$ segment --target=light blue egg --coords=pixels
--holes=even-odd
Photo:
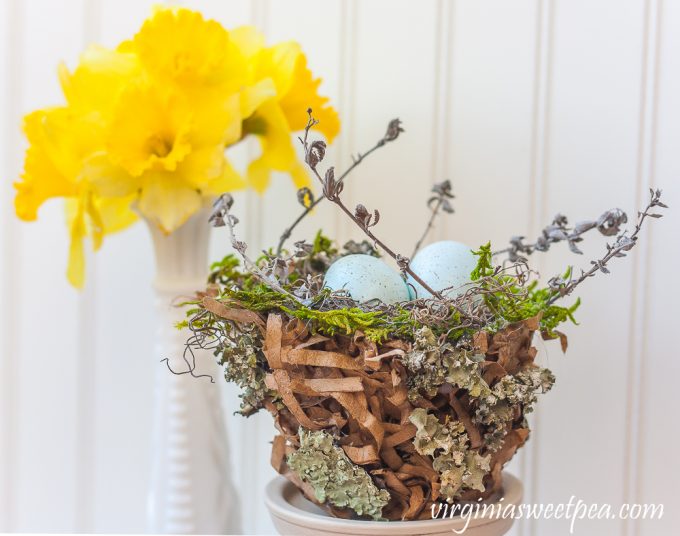
[[[355,301],[362,303],[370,300],[377,299],[387,304],[409,300],[409,291],[401,275],[380,259],[369,255],[359,254],[355,254],[342,257],[335,261],[329,268],[325,275],[324,286],[336,291],[345,289]]]
[[[471,248],[464,244],[452,241],[441,241],[430,244],[415,255],[410,264],[411,270],[415,273],[431,288],[438,292],[448,289],[444,294],[448,297],[454,297],[465,292],[467,288],[459,288],[470,282],[470,275],[477,263],[477,257],[472,254]],[[432,295],[409,276],[407,282],[414,287],[410,289],[411,299],[420,298],[428,298]]]

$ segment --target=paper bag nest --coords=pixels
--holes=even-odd
[[[480,331],[468,343],[454,347],[440,341],[424,326],[412,341],[395,338],[377,343],[367,338],[361,330],[330,336],[315,333],[313,324],[289,317],[283,311],[257,312],[219,301],[215,293],[208,293],[200,303],[205,325],[218,326],[223,335],[220,348],[229,379],[237,381],[250,395],[250,411],[265,407],[273,416],[279,434],[274,438],[271,462],[276,470],[297,485],[307,498],[337,517],[366,517],[391,520],[431,519],[431,504],[444,501],[452,503],[488,498],[502,487],[501,470],[530,435],[525,416],[532,408],[536,393],[548,390],[553,382],[552,373],[533,364],[537,352],[531,341],[540,324],[537,317],[511,324],[491,335]],[[239,370],[239,359],[248,369],[247,377],[235,377],[234,369]]]

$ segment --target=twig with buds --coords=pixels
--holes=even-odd
[[[336,179],[333,166],[328,168],[323,179],[319,173],[317,166],[325,157],[326,145],[323,141],[319,140],[308,142],[309,130],[319,122],[312,115],[312,110],[308,109],[309,118],[305,131],[304,137],[300,139],[305,151],[305,160],[308,165],[321,184],[324,197],[338,206],[371,240],[374,244],[382,249],[395,260],[402,271],[410,276],[431,294],[440,300],[444,300],[443,296],[428,285],[415,273],[409,267],[410,259],[395,252],[375,236],[371,230],[378,222],[381,214],[375,209],[372,213],[363,205],[359,204],[353,213],[342,201],[340,197],[344,184],[342,180]],[[396,139],[403,130],[400,125],[400,121],[397,119],[390,122],[384,140],[389,141]]]
[[[300,299],[285,289],[274,275],[274,270],[270,270],[271,273],[267,273],[260,268],[257,264],[250,259],[246,253],[247,247],[246,243],[236,238],[234,228],[238,221],[237,217],[229,213],[234,201],[230,194],[221,194],[214,203],[212,212],[209,221],[214,227],[220,227],[227,226],[229,230],[232,247],[236,250],[243,259],[245,268],[273,290],[285,295],[295,301],[302,303]],[[277,257],[273,259],[273,263],[286,263],[283,259]]]
[[[552,223],[544,228],[535,242],[527,245],[522,242],[524,236],[515,236],[510,239],[510,247],[494,252],[493,256],[507,253],[509,262],[516,262],[526,260],[525,255],[529,255],[536,251],[544,252],[549,250],[550,246],[554,243],[566,241],[571,251],[576,254],[583,254],[576,244],[584,240],[582,235],[595,228],[604,236],[612,236],[618,233],[622,224],[627,223],[627,214],[620,209],[614,208],[605,212],[596,220],[590,220],[578,222],[573,229],[569,229],[567,217],[562,214],[557,214],[554,218]]]
[[[437,216],[441,210],[450,214],[454,213],[454,209],[449,200],[455,197],[452,193],[451,183],[448,179],[433,186],[432,191],[435,195],[429,198],[427,204],[431,211],[431,214],[426,227],[423,233],[415,246],[411,256],[412,258],[418,252],[432,227]]]
[[[285,229],[279,240],[276,253],[279,257],[286,240],[288,240],[296,226],[326,197],[322,196],[315,199],[310,189],[303,186],[298,192],[298,200],[304,208],[303,212],[297,217],[289,227]],[[390,123],[385,135],[377,141],[373,147],[363,153],[359,153],[355,156],[352,156],[352,163],[340,176],[337,180],[341,182],[368,156],[378,149],[397,138],[399,133],[403,132],[398,119],[394,119]],[[315,125],[318,121],[314,120]]]
[[[627,251],[631,250],[637,243],[639,233],[646,218],[661,218],[662,214],[651,212],[654,207],[669,208],[661,200],[661,190],[650,189],[650,199],[644,211],[638,213],[638,218],[633,232],[629,237],[626,230],[618,234],[614,243],[606,246],[607,252],[603,257],[597,260],[591,261],[591,267],[588,271],[581,270],[581,275],[576,279],[571,278],[567,281],[560,277],[552,277],[548,284],[555,294],[547,303],[550,304],[567,295],[572,293],[575,288],[587,279],[594,276],[599,272],[606,274],[611,273],[607,267],[608,262],[615,258],[625,257]],[[606,213],[598,220],[597,227],[605,235],[613,235],[619,232],[619,224],[626,221],[625,215],[619,211],[608,218]],[[619,214],[623,214],[623,218]]]

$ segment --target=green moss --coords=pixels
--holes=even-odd
[[[244,274],[238,270],[240,263],[237,257],[233,254],[229,254],[219,261],[213,262],[210,267],[210,273],[208,277],[208,282],[214,284],[226,285],[238,281],[244,277]]]
[[[554,329],[565,321],[576,323],[574,313],[580,304],[580,298],[571,306],[565,307],[550,303],[555,296],[556,291],[550,288],[540,288],[536,280],[524,288],[518,285],[516,278],[501,274],[494,274],[495,270],[492,261],[491,243],[489,242],[473,252],[478,258],[477,264],[471,275],[472,281],[480,281],[480,286],[487,291],[484,295],[484,303],[497,319],[493,324],[487,327],[487,331],[491,332],[501,328],[504,324],[520,321],[541,314],[540,329],[552,337],[556,336]],[[568,269],[562,278],[568,280],[572,271]],[[502,292],[494,289],[504,288]]]
[[[312,255],[316,255],[322,253],[324,253],[330,257],[335,256],[338,252],[337,248],[334,247],[332,240],[324,235],[320,229],[315,236],[313,243]]]

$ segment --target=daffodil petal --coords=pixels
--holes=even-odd
[[[297,60],[301,53],[301,49],[299,44],[291,41],[275,45],[261,50],[256,56],[255,75],[255,80],[261,80],[267,78],[271,78],[275,85],[278,95],[283,96],[288,92],[293,84]]]
[[[312,108],[315,119],[319,121],[314,128],[323,134],[330,144],[340,131],[340,122],[337,112],[331,107],[327,105],[329,99],[318,94],[318,89],[322,81],[320,78],[314,79],[312,73],[308,68],[305,54],[300,54],[297,60],[292,86],[279,102],[291,130],[295,131],[304,130],[308,120],[307,109]]]
[[[305,165],[302,164],[297,160],[289,172],[291,176],[295,186],[298,189],[305,187],[309,187],[310,183],[310,176],[308,170]]]
[[[81,199],[78,204],[76,212],[70,225],[70,241],[67,271],[67,279],[73,286],[79,289],[83,287],[85,278],[85,258],[83,242],[86,232],[84,218],[84,200]]]
[[[251,59],[265,46],[265,39],[262,33],[252,26],[242,26],[234,29],[229,32],[229,37],[236,45],[247,61]]]
[[[288,171],[297,158],[293,146],[293,140],[292,135],[285,117],[280,107],[274,102],[267,102],[258,110],[257,115],[264,121],[265,127],[265,131],[263,135],[259,137],[262,147],[262,157],[273,170]]]
[[[142,214],[158,225],[164,233],[171,233],[179,227],[193,214],[202,207],[202,198],[198,191],[190,187],[179,177],[175,174],[164,172],[149,172],[140,196],[138,207]]]
[[[126,228],[138,220],[138,215],[130,208],[137,196],[133,195],[131,196],[116,198],[107,198],[95,197],[94,202],[100,215],[105,234],[117,232]]]
[[[240,94],[224,95],[219,93],[204,96],[202,104],[194,107],[193,112],[191,132],[189,139],[192,147],[219,146],[223,148],[232,144],[241,139],[241,127],[242,121],[241,106],[241,98]]]
[[[139,189],[140,185],[140,179],[132,176],[123,168],[112,163],[109,158],[106,152],[102,151],[94,154],[89,158],[84,161],[80,176],[80,179],[92,185],[95,191],[99,196],[116,197],[124,197],[128,196]]]
[[[37,219],[37,210],[45,200],[55,197],[65,197],[77,195],[78,189],[72,177],[65,175],[61,170],[71,168],[71,164],[58,165],[53,157],[63,160],[69,155],[61,155],[51,148],[45,132],[45,123],[52,110],[41,110],[27,115],[24,120],[24,130],[30,144],[25,154],[24,169],[20,181],[14,184],[17,191],[15,199],[15,209],[18,216],[22,219],[30,221]]]
[[[85,209],[90,223],[90,235],[92,236],[93,248],[96,252],[101,247],[105,230],[103,222],[97,206],[95,205],[92,194],[90,191],[86,198],[86,205]]]
[[[263,193],[269,185],[271,174],[271,168],[263,157],[259,157],[251,162],[248,167],[248,183],[259,193]]]
[[[272,79],[266,78],[257,82],[252,86],[244,88],[241,93],[240,104],[240,108],[241,116],[246,118],[252,115],[259,106],[267,100],[276,97],[277,94],[275,85]]]
[[[110,128],[107,150],[113,162],[121,166],[133,176],[139,176],[144,172],[153,168],[174,171],[179,163],[192,149],[189,138],[193,119],[192,107],[181,94],[165,89],[146,85],[130,87],[121,95]]]
[[[231,192],[245,188],[247,184],[243,177],[241,175],[231,164],[228,159],[223,158],[222,169],[221,174],[206,184],[201,190],[203,194],[214,196],[227,192]]]
[[[162,7],[155,10],[153,16],[145,22],[140,30],[131,41],[125,44],[123,50],[134,51],[147,71],[163,84],[174,84],[190,91],[201,91],[202,89],[218,87],[226,93],[235,93],[246,82],[247,69],[246,60],[236,44],[232,42],[226,29],[216,21],[204,19],[200,13],[182,8],[170,8]]]

